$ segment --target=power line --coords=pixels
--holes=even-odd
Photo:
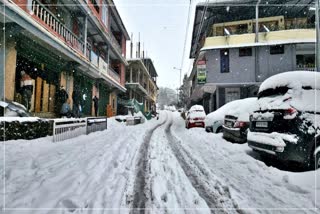
[[[190,20],[191,8],[192,0],[190,0],[189,5],[188,11],[187,26],[186,24],[185,38],[183,50],[183,53],[181,61],[180,69],[183,69],[185,54],[186,50],[186,46],[188,37],[188,32],[190,24]],[[182,83],[181,76],[180,74],[180,78],[179,82],[180,86],[178,87],[181,87]]]

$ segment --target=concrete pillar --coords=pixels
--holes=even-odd
[[[218,109],[220,107],[219,104],[219,87],[217,87],[216,90],[216,108]]]
[[[15,82],[16,70],[17,52],[15,46],[15,44],[13,40],[6,39],[5,43],[4,52],[4,60],[3,58],[4,64],[4,71],[0,72],[5,78],[1,78],[1,80],[5,79],[5,83],[4,94],[6,99],[10,100],[14,100],[15,90]]]
[[[1,33],[0,36],[0,65],[4,65],[5,61],[5,48],[4,46],[5,42],[4,33]],[[4,100],[4,81],[1,81],[0,86],[0,101],[3,100]],[[0,66],[0,80],[4,80],[5,75],[4,66]]]
[[[140,83],[140,68],[138,69],[137,78],[137,82]]]
[[[131,84],[133,80],[132,79],[132,70],[133,70],[131,66],[130,71],[130,82]]]
[[[87,19],[87,15],[85,18],[84,16],[84,28],[83,32],[84,30],[83,34],[84,38],[83,37],[84,45],[84,56],[87,56],[87,25],[88,27],[87,21],[88,23]]]

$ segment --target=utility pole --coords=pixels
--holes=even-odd
[[[261,1],[262,0],[258,0],[257,4],[256,5],[256,9],[255,14],[256,12],[255,25],[255,43],[259,43],[259,5]],[[256,82],[260,82],[261,81],[259,77],[259,47],[260,46],[256,45],[255,50],[255,78]]]
[[[179,86],[177,89],[177,90],[181,89],[182,83],[181,82],[182,68],[173,67],[173,69],[181,71],[180,72]],[[177,95],[178,99],[178,104],[179,102],[179,92]]]

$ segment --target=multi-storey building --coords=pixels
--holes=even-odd
[[[217,4],[197,4],[190,57],[195,59],[192,71],[189,78],[192,82],[191,95],[191,104],[198,103],[204,105],[207,112],[210,112],[233,100],[257,95],[259,84],[268,77],[281,72],[296,70],[315,70],[315,44],[316,40],[315,21],[315,13],[309,8],[314,5],[308,1],[301,1],[305,3],[294,6],[288,1],[283,1],[279,4],[272,1],[261,1],[259,5],[252,1],[228,1]],[[255,14],[258,7],[259,14]]]
[[[156,109],[156,103],[157,99],[158,87],[156,81],[158,76],[156,70],[152,61],[150,58],[137,58],[133,59],[128,59],[129,66],[127,67],[126,78],[126,86],[127,90],[126,99],[131,99],[129,100],[135,99],[140,103],[144,104],[144,111],[149,112]]]
[[[130,38],[115,6],[113,0],[77,0],[73,1],[63,0],[0,0],[0,24],[2,31],[0,35],[1,42],[0,53],[1,74],[5,76],[5,89],[2,93],[5,99],[20,102],[21,98],[19,81],[21,77],[19,72],[23,70],[31,76],[34,87],[31,105],[31,111],[36,115],[50,117],[55,117],[55,94],[62,85],[69,95],[72,107],[72,94],[76,88],[80,91],[83,115],[93,115],[92,97],[96,95],[99,99],[99,115],[107,115],[107,108],[109,116],[117,114],[117,98],[119,94],[126,92],[125,83],[125,71],[128,64],[125,58],[126,54],[126,42]]]

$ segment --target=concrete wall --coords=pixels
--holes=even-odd
[[[284,54],[276,55],[270,55],[270,48],[266,46],[267,47],[259,47],[259,71],[257,74],[257,81],[261,82],[267,78],[278,73],[289,71],[296,70],[296,51],[295,46],[297,45],[285,45],[285,47]]]
[[[252,51],[252,56],[239,57],[239,48],[229,49],[229,59],[230,73],[221,73],[220,68],[220,50],[211,50],[207,51],[205,55],[207,60],[207,83],[237,83],[256,82],[256,81],[260,82],[273,75],[282,72],[291,70],[295,70],[296,60],[295,45],[285,45],[285,53],[276,55],[270,55],[270,47],[259,47],[257,48],[259,56],[259,69],[255,75],[255,47]]]

